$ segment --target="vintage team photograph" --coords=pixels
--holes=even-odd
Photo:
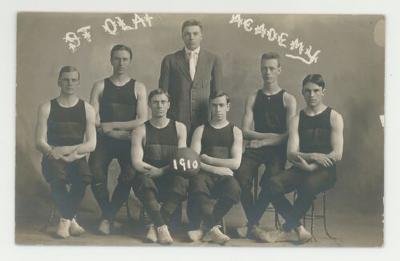
[[[385,15],[205,13],[127,13],[19,12],[17,16],[16,47],[16,151],[15,174],[15,241],[16,245],[199,247],[381,247],[384,243],[384,103],[385,77]]]

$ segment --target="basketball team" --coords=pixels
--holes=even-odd
[[[320,74],[309,74],[298,84],[307,106],[297,113],[295,97],[279,86],[278,79],[282,69],[279,54],[270,51],[261,55],[260,66],[263,82],[258,90],[247,97],[241,129],[226,119],[231,106],[229,94],[222,91],[222,64],[219,57],[199,46],[203,38],[201,21],[186,20],[181,29],[184,48],[166,56],[162,61],[158,88],[147,94],[145,85],[129,76],[129,69],[132,62],[132,51],[128,46],[117,44],[111,49],[110,60],[113,70],[112,75],[94,83],[88,103],[77,96],[77,89],[80,84],[80,73],[74,66],[62,66],[58,78],[59,96],[39,106],[36,130],[36,147],[42,154],[42,172],[51,189],[53,199],[61,215],[56,232],[58,237],[65,238],[82,234],[86,231],[79,225],[76,216],[88,184],[101,210],[101,218],[96,226],[100,234],[110,235],[119,224],[115,220],[118,211],[127,200],[132,190],[141,203],[150,220],[146,226],[146,241],[167,245],[174,242],[170,227],[171,221],[186,200],[188,221],[186,236],[193,242],[200,241],[224,244],[231,239],[221,227],[223,218],[235,204],[241,202],[247,220],[246,237],[261,242],[273,243],[286,241],[304,243],[312,239],[311,233],[307,231],[300,221],[309,209],[316,195],[333,187],[336,181],[336,163],[341,160],[343,149],[343,119],[339,113],[325,104],[323,100],[326,90],[324,79]],[[271,203],[285,222],[278,230],[268,231],[260,227],[260,220]],[[110,196],[107,185],[109,165],[114,158],[118,161],[120,172],[117,185]],[[262,165],[266,167],[259,182],[260,191],[254,200],[253,181]],[[175,167],[178,153],[184,164],[194,163],[178,171],[172,168],[171,161],[175,160]],[[293,203],[284,195],[294,191],[297,196]],[[149,118],[148,107],[152,113]]]

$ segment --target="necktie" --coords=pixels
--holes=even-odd
[[[189,66],[191,79],[193,80],[195,75],[196,67],[196,62],[195,58],[196,60],[195,54],[196,56],[195,52],[190,52],[189,55]]]

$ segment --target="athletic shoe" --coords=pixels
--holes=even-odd
[[[249,237],[249,233],[248,228],[247,226],[241,226],[243,227],[238,227],[235,229],[237,234],[239,237],[240,238],[247,238]]]
[[[111,225],[109,221],[110,220],[103,219],[100,223],[99,227],[98,229],[101,234],[105,235],[109,235],[110,233],[110,229]]]
[[[305,227],[301,225],[295,229],[296,233],[297,233],[299,242],[301,243],[305,243],[309,241],[313,238],[312,234],[304,228]]]
[[[249,232],[248,237],[251,238],[255,239],[257,241],[265,242],[269,242],[268,239],[267,232],[262,229],[258,226],[254,225]]]
[[[147,231],[146,237],[146,241],[153,243],[156,243],[157,241],[157,233],[154,225],[152,224],[151,224],[147,226],[148,230]]]
[[[274,243],[277,242],[296,242],[300,239],[299,238],[296,232],[293,230],[286,232],[288,231],[278,230],[274,230],[276,231],[271,231],[266,233],[266,242]]]
[[[220,225],[216,225],[207,232],[204,236],[202,240],[205,242],[212,242],[220,244],[224,244],[231,239],[229,237],[222,232],[221,233],[220,227],[221,227]]]
[[[157,227],[157,232],[158,242],[161,244],[172,244],[173,242],[173,240],[169,232],[167,225],[163,225],[159,227]]]
[[[123,224],[119,222],[115,221],[113,221],[112,226],[113,229],[117,230],[121,230],[123,226]]]
[[[191,230],[187,232],[188,237],[189,237],[192,242],[197,242],[201,240],[203,236],[203,230],[199,229],[195,230]]]
[[[71,224],[71,220],[62,218],[60,218],[60,219],[57,230],[56,231],[57,236],[61,237],[59,238],[64,238],[64,239],[70,236],[69,231]]]
[[[73,218],[71,222],[70,230],[69,231],[72,236],[79,236],[85,232],[85,229],[80,226],[77,222],[75,218]]]

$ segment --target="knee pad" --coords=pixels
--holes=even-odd
[[[235,203],[238,203],[240,200],[241,192],[241,188],[236,180],[232,179],[229,179],[225,185],[224,191],[225,191],[224,195],[221,196],[224,198],[226,198],[231,200]]]
[[[188,190],[188,182],[185,178],[177,176],[178,177],[174,177],[174,179],[172,183],[171,192],[172,193],[176,194],[182,201],[186,199]]]
[[[143,193],[142,203],[147,208],[151,210],[156,211],[160,210],[160,205],[156,198],[155,192],[154,191],[150,189],[146,189]]]
[[[66,189],[66,184],[68,183],[64,180],[57,178],[53,178],[50,182],[50,186],[52,190],[61,190]]]
[[[119,181],[127,185],[132,185],[132,184],[134,180],[136,175],[134,170],[131,168],[123,167],[125,168],[121,168],[121,172],[119,177]]]
[[[146,204],[148,208],[153,211],[159,211],[161,207],[158,201],[156,200],[151,200],[145,203],[145,206]]]
[[[195,205],[195,207],[198,207],[201,211],[203,213],[212,213],[213,209],[213,203],[212,201],[206,194],[202,193],[195,193],[193,196],[193,201]]]
[[[199,208],[200,206],[201,213],[210,214],[213,212],[213,206],[214,206],[211,201],[203,201],[201,202]]]
[[[102,196],[107,197],[107,201],[108,199],[108,190],[106,184],[102,183],[98,183],[92,182],[91,187],[93,194],[97,197]]]
[[[285,190],[282,184],[278,180],[273,177],[266,183],[266,186],[262,189],[266,191],[266,193],[273,195],[281,194],[285,193]]]

